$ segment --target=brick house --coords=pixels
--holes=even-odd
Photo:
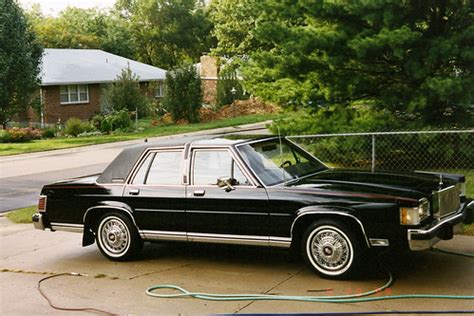
[[[143,92],[149,94],[149,85],[154,87],[154,93],[150,97],[162,97],[164,92],[164,83],[166,76],[166,70],[145,64],[100,50],[90,49],[46,49],[43,56],[40,95],[43,106],[42,120],[46,123],[56,123],[59,119],[63,122],[72,117],[76,117],[85,120],[100,112],[100,106],[101,90],[104,85],[112,83],[123,70],[129,67],[134,74],[138,75]],[[30,111],[30,121],[40,121],[42,118],[34,118],[34,114]]]

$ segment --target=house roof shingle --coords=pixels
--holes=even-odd
[[[160,68],[145,64],[100,50],[92,49],[45,49],[42,62],[41,85],[44,86],[74,84],[82,84],[105,83],[114,81],[120,75],[122,70],[128,67],[138,76],[140,81],[164,80],[166,76],[166,71]]]

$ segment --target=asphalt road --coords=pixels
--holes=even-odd
[[[275,249],[214,245],[174,243],[146,244],[143,252],[137,260],[129,262],[111,262],[101,255],[95,245],[81,248],[81,234],[33,230],[31,224],[22,225],[12,224],[4,217],[0,217],[0,315],[65,315],[65,311],[58,311],[51,308],[37,290],[37,282],[44,277],[58,273],[77,272],[87,274],[83,277],[62,276],[42,282],[42,288],[53,303],[61,307],[76,308],[85,307],[96,308],[123,315],[201,315],[219,313],[285,313],[346,312],[427,311],[461,311],[474,310],[474,300],[421,299],[389,300],[361,303],[312,303],[281,301],[249,301],[215,302],[189,298],[169,299],[152,298],[145,294],[146,288],[158,284],[176,284],[192,291],[222,293],[261,293],[291,295],[346,295],[374,289],[387,282],[385,273],[371,274],[365,279],[346,281],[333,281],[321,279],[299,262],[289,262],[285,251]],[[391,288],[376,295],[427,294],[474,295],[474,259],[429,251],[384,258],[385,265],[394,273],[395,281]],[[474,253],[474,237],[456,236],[454,240],[440,243],[440,248]],[[329,292],[317,292],[331,288]],[[80,313],[67,313],[75,316]]]
[[[44,152],[4,157],[0,157],[0,213],[19,208],[33,205],[37,203],[38,196],[43,185],[65,179],[100,173],[124,148],[144,142],[141,140],[128,141]],[[206,135],[233,134],[269,134],[265,126],[268,122],[249,124],[235,127],[231,127],[153,138],[148,139],[149,143],[167,141],[173,139],[189,139]]]

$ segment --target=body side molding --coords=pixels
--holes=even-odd
[[[139,233],[142,238],[146,240],[157,240],[180,241],[214,243],[228,244],[247,245],[270,247],[290,248],[291,243],[291,239],[283,237],[267,236],[243,235],[223,234],[191,232],[165,231],[140,230]]]

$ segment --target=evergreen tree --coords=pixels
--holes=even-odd
[[[111,84],[107,85],[102,91],[101,102],[101,111],[105,114],[109,114],[113,112],[117,112],[123,110],[130,112],[138,111],[140,118],[149,114],[149,103],[147,97],[143,95],[140,89],[139,78],[137,75],[132,72],[130,68],[122,70],[121,74],[117,76],[116,80]]]
[[[217,84],[217,103],[221,106],[230,104],[235,100],[244,98],[244,93],[243,88],[237,75],[236,69],[232,65],[228,65],[222,69],[219,74]]]
[[[356,101],[373,101],[377,107],[388,109],[393,113],[419,115],[424,124],[454,123],[470,116],[465,115],[473,102],[474,82],[473,72],[474,66],[474,29],[472,3],[468,0],[419,0],[351,1],[290,1],[265,0],[260,2],[258,10],[262,18],[253,32],[258,44],[243,72],[247,82],[246,88],[252,93],[282,104],[303,105],[316,109],[327,104],[338,104],[346,106]]]
[[[202,94],[201,81],[196,69],[192,64],[166,72],[166,84],[165,95],[163,101],[163,105],[172,115],[173,119],[175,122],[183,119],[193,123],[199,121],[199,110],[202,104]]]
[[[3,128],[6,128],[6,124],[11,120],[13,116],[26,110],[34,92],[38,92],[40,65],[43,51],[37,40],[35,35],[30,28],[23,12],[15,0],[0,0],[0,43],[0,118]]]

